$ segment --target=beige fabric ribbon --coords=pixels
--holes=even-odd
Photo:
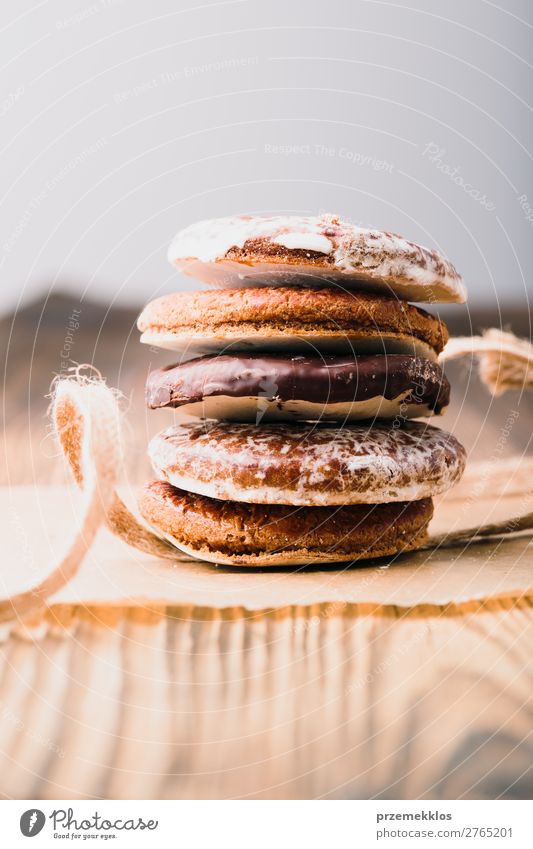
[[[129,545],[151,555],[178,560],[184,556],[169,542],[150,531],[129,511],[116,492],[116,486],[122,462],[121,449],[121,415],[118,393],[107,386],[97,371],[90,366],[79,366],[72,377],[57,378],[53,386],[50,412],[53,430],[83,495],[80,524],[65,545],[64,552],[48,576],[30,589],[0,601],[0,622],[27,617],[42,608],[48,599],[75,576],[100,527],[104,525]],[[468,354],[480,356],[480,377],[494,395],[506,389],[533,385],[533,348],[529,343],[494,328],[480,337],[451,339],[440,358],[444,361]],[[533,512],[504,522],[431,537],[423,549],[460,544],[479,538],[508,535],[533,528]]]
[[[485,331],[482,336],[458,337],[449,340],[439,358],[441,363],[470,354],[478,357],[480,378],[493,395],[499,395],[509,389],[533,388],[533,347],[529,341],[518,338],[511,333],[502,331],[496,328],[492,328]]]
[[[111,531],[136,548],[159,557],[175,558],[180,555],[169,542],[160,538],[141,525],[122,502],[115,489],[121,465],[121,415],[117,392],[107,386],[100,376],[90,377],[83,374],[84,369],[95,371],[92,367],[83,366],[77,368],[74,376],[58,378],[53,385],[50,412],[53,430],[68,461],[75,480],[83,494],[79,525],[67,542],[58,562],[46,578],[29,589],[0,601],[0,622],[27,617],[43,607],[48,599],[75,576],[100,527],[105,524]]]

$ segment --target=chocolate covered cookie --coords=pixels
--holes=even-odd
[[[178,408],[185,414],[206,418],[257,423],[271,421],[328,421],[345,422],[377,418],[412,418],[441,413],[449,402],[450,385],[438,364],[427,360],[400,355],[361,355],[357,357],[282,356],[265,354],[210,356],[155,370],[148,377],[146,388],[146,404],[152,409],[167,407]]]

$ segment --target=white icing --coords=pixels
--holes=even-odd
[[[223,218],[204,220],[196,223],[178,232],[168,249],[168,259],[173,264],[187,258],[195,258],[205,262],[212,262],[222,258],[233,247],[242,248],[247,241],[259,238],[271,238],[274,242],[287,236],[294,243],[285,247],[313,250],[306,244],[313,236],[319,237],[323,246],[327,241],[326,250],[318,248],[321,252],[329,253],[333,246],[329,240],[324,238],[323,230],[326,223],[332,216],[264,216],[234,216]]]
[[[426,282],[416,280],[417,272],[413,270],[413,279],[409,280],[398,278],[394,280],[382,279],[358,271],[347,272],[335,267],[321,268],[296,264],[287,265],[263,262],[248,266],[229,260],[207,263],[196,260],[184,260],[177,264],[183,273],[216,288],[254,288],[292,286],[315,288],[333,285],[345,290],[367,291],[372,292],[381,291],[388,295],[393,294],[403,300],[417,302],[440,303],[463,302],[466,298],[465,291],[461,284],[461,298],[451,296],[449,286],[434,280],[429,290]]]
[[[410,286],[429,290],[427,300],[433,302],[440,300],[439,294],[443,291],[456,296],[449,300],[461,302],[466,301],[466,290],[459,276],[448,272],[436,272],[435,263],[429,261],[427,265],[421,265],[409,259],[413,249],[413,244],[398,236],[373,229],[354,239],[350,237],[341,241],[333,256],[337,267],[347,273],[355,273],[364,269],[374,278],[388,279],[391,285],[398,283],[397,278],[406,278]]]
[[[274,243],[290,249],[296,249],[305,250],[328,254],[334,249],[331,241],[323,235],[311,233],[303,233],[297,232],[295,233],[287,233],[272,239]]]
[[[168,253],[169,261],[190,275],[206,282],[227,286],[245,285],[265,285],[263,275],[273,274],[267,285],[287,285],[288,281],[299,284],[298,277],[327,281],[338,278],[346,288],[366,288],[365,284],[394,293],[403,298],[423,302],[465,302],[466,290],[454,267],[436,252],[420,247],[397,235],[373,229],[362,228],[329,215],[316,216],[273,216],[267,217],[239,216],[201,221],[179,232],[171,243]],[[243,248],[246,242],[258,238],[266,239],[289,250],[317,251],[329,255],[333,253],[334,264],[326,269],[317,269],[302,262],[299,266],[262,263],[251,266],[225,259],[230,248]]]
[[[464,451],[451,434],[420,423],[410,422],[400,428],[375,424],[324,428],[308,425],[278,425],[214,424],[210,427],[204,423],[180,425],[170,428],[153,438],[149,446],[149,455],[157,476],[182,489],[215,498],[241,502],[316,506],[413,501],[442,493],[458,480],[464,468]],[[288,445],[289,470],[298,467],[298,474],[285,484],[267,485],[264,481],[275,465],[282,462],[279,452],[280,439]],[[240,473],[246,473],[246,487],[239,483]]]
[[[262,335],[260,331],[253,335],[245,336],[237,330],[234,334],[226,333],[223,338],[212,334],[200,335],[189,335],[148,330],[141,334],[141,343],[174,351],[180,353],[180,361],[184,362],[202,355],[221,353],[238,353],[250,351],[302,353],[310,355],[317,352],[324,353],[373,353],[406,354],[436,361],[437,357],[435,350],[426,343],[413,337],[399,334],[383,334],[378,331],[372,337],[369,330],[363,335],[341,333],[337,336],[318,336],[314,334],[294,336],[287,334],[283,336],[274,336]]]
[[[406,418],[424,417],[434,415],[427,405],[403,403],[410,391],[406,391],[392,400],[379,396],[364,401],[352,402],[320,403],[297,400],[281,402],[275,399],[255,396],[234,397],[221,395],[206,397],[201,401],[181,406],[176,411],[179,420],[183,416],[207,419],[216,419],[238,422],[249,422],[257,424],[280,421],[332,421],[341,423],[379,418],[395,419],[397,415]]]
[[[157,464],[152,462],[154,470],[160,478],[183,490],[217,499],[248,503],[271,504],[281,504],[297,506],[340,506],[352,504],[374,504],[398,501],[412,501],[433,496],[445,490],[445,488],[438,489],[428,481],[395,489],[393,498],[391,491],[384,487],[377,491],[369,489],[365,492],[345,492],[323,491],[307,489],[303,491],[262,486],[251,486],[244,488],[234,485],[231,480],[206,482],[170,469],[158,469]]]

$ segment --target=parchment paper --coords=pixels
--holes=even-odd
[[[442,605],[485,599],[522,596],[533,589],[533,538],[528,535],[414,553],[357,564],[293,570],[240,570],[214,566],[177,555],[176,564],[138,553],[105,530],[101,530],[77,577],[52,598],[50,604],[71,604],[129,606],[181,605],[186,604],[219,608],[238,607],[255,610],[319,603],[368,603],[406,607],[425,604]],[[0,489],[0,526],[3,544],[0,590],[2,597],[25,588],[44,575],[60,550],[66,522],[76,522],[79,494],[74,487],[19,487]],[[532,509],[533,461],[518,459],[506,462],[478,464],[468,469],[462,482],[437,504],[431,531],[437,533],[491,521],[500,521]],[[123,490],[121,494],[134,506],[135,490]]]

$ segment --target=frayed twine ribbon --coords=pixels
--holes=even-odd
[[[142,551],[156,556],[176,559],[179,555],[176,549],[167,541],[160,538],[141,525],[124,504],[116,492],[117,477],[121,464],[121,414],[116,391],[108,387],[97,370],[90,366],[78,366],[72,376],[58,378],[53,382],[50,414],[53,431],[69,464],[75,480],[84,495],[80,509],[81,522],[67,542],[58,562],[46,578],[28,590],[0,601],[0,622],[27,617],[42,608],[50,597],[74,578],[100,527],[104,525],[127,543]]]
[[[514,334],[493,328],[485,331],[482,336],[450,338],[439,358],[439,362],[446,362],[469,354],[478,358],[479,375],[482,381],[493,395],[497,396],[509,389],[533,388],[533,346],[529,341],[517,338]]]
[[[106,385],[99,372],[91,366],[78,366],[72,376],[57,378],[52,387],[50,414],[53,431],[69,464],[75,480],[83,494],[80,524],[66,544],[63,554],[48,576],[30,589],[0,601],[0,622],[28,617],[44,607],[48,599],[74,578],[100,527],[105,526],[130,546],[154,556],[176,560],[183,557],[182,553],[168,541],[148,530],[127,508],[116,492],[117,479],[121,465],[121,413],[119,403],[119,393]],[[509,333],[491,329],[481,337],[451,339],[440,358],[444,361],[469,354],[480,356],[480,377],[494,395],[510,388],[533,387],[533,346]],[[426,550],[466,543],[479,538],[506,536],[533,528],[533,512],[517,518],[451,533],[432,536],[422,548]]]

